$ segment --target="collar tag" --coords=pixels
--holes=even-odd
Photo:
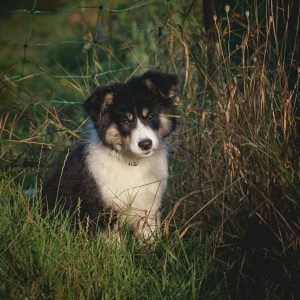
[[[126,163],[130,166],[137,166],[139,163],[139,161],[129,161]]]

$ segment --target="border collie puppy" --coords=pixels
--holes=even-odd
[[[175,107],[181,99],[177,95],[178,84],[177,75],[156,71],[148,71],[141,76],[135,77],[124,83],[114,83],[99,87],[94,92],[84,103],[84,108],[91,121],[90,128],[85,136],[65,159],[64,163],[58,168],[54,172],[43,187],[43,212],[59,207],[73,211],[79,210],[79,215],[83,220],[88,218],[95,223],[110,225],[113,215],[116,220],[114,227],[123,224],[130,225],[139,239],[143,241],[153,237],[152,233],[160,226],[160,211],[163,195],[166,189],[168,174],[167,151],[167,138],[174,129],[176,124]]]

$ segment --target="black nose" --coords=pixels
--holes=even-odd
[[[145,139],[141,140],[138,144],[139,148],[141,148],[143,150],[149,150],[152,146],[152,140],[148,139]]]

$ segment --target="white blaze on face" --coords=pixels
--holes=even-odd
[[[154,131],[151,127],[147,126],[145,126],[138,118],[137,120],[137,127],[132,131],[131,136],[131,141],[129,147],[132,153],[138,156],[148,156],[152,154],[154,150],[158,149],[159,145],[159,143],[158,132]],[[139,142],[146,139],[148,139],[152,141],[152,146],[150,149],[146,150],[142,150],[139,146]]]

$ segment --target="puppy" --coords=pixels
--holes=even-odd
[[[88,219],[95,224],[110,225],[116,230],[122,224],[130,225],[137,237],[143,241],[153,239],[153,234],[160,225],[161,220],[160,211],[163,195],[166,189],[168,176],[167,147],[167,138],[175,128],[176,122],[176,106],[181,99],[177,96],[178,86],[177,75],[152,70],[131,79],[124,83],[114,83],[98,87],[84,103],[84,108],[90,119],[90,127],[86,135],[66,158],[63,164],[55,170],[44,186],[42,195],[44,212],[58,208],[74,211],[78,210],[81,220]]]

